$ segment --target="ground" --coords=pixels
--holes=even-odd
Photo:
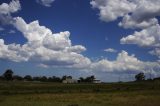
[[[0,82],[0,106],[160,106],[160,82],[154,81],[151,81],[147,82],[139,82],[121,83],[99,84],[65,84],[51,83],[43,82],[45,83],[37,82]]]

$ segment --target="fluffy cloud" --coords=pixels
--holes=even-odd
[[[160,16],[160,9],[159,4],[160,6],[160,1],[156,0],[93,0],[89,3],[91,4],[93,8],[95,8],[99,9],[100,13],[100,19],[107,22],[109,21],[113,21],[119,18],[119,17],[123,17],[122,22],[119,23],[119,26],[121,26],[125,28],[145,28],[154,25],[158,23],[157,19],[155,19],[156,16]]]
[[[134,18],[129,15],[125,15],[122,20],[123,21],[118,24],[118,25],[126,29],[129,28],[135,29],[136,28],[144,29],[150,27],[150,26],[154,26],[154,25],[158,24],[158,20],[155,18],[153,18],[141,21],[140,22],[133,19]]]
[[[21,49],[21,48],[19,44],[15,45],[15,44],[6,45],[4,44],[4,40],[2,39],[0,39],[0,58],[3,59],[11,60],[15,62],[23,61],[27,61],[27,58],[24,56],[20,55],[20,51],[24,51],[22,50]]]
[[[58,33],[54,33],[49,29],[44,26],[40,26],[39,21],[35,21],[28,23],[26,23],[23,18],[20,17],[12,18],[10,13],[14,13],[21,9],[20,4],[18,0],[12,0],[12,2],[8,4],[4,3],[0,5],[0,18],[8,19],[12,19],[13,22],[11,23],[16,29],[20,31],[27,40],[26,44],[16,44],[14,43],[6,45],[3,39],[0,39],[0,59],[5,59],[16,62],[33,62],[43,67],[47,67],[70,68],[75,68],[79,69],[95,71],[124,73],[133,72],[133,73],[142,71],[146,73],[146,69],[152,68],[155,69],[160,69],[158,62],[146,62],[138,60],[134,55],[129,55],[125,50],[119,53],[116,60],[111,61],[107,59],[103,59],[98,61],[90,61],[90,59],[81,54],[83,52],[87,49],[81,45],[73,45],[70,39],[70,32],[66,31]],[[134,12],[133,16],[127,14],[132,12],[136,9],[137,5],[136,4],[138,1],[131,2],[131,0],[93,0],[91,3],[94,8],[100,9],[100,18],[104,21],[111,21],[115,20],[119,17],[125,17],[120,25],[130,27],[145,27],[146,29],[129,36],[121,39],[121,43],[130,43],[139,44],[140,46],[159,47],[159,40],[158,38],[160,34],[158,33],[159,25],[154,25],[158,20],[152,17],[145,18],[142,22],[140,18],[135,18],[136,14]],[[49,7],[54,0],[37,0],[44,5]],[[111,52],[116,52],[116,50],[109,48],[104,51]],[[152,54],[159,54],[158,48],[157,51],[151,51]],[[141,42],[143,38],[146,42]],[[129,21],[132,23],[125,24]]]
[[[108,22],[109,21],[113,21],[117,19],[119,17],[121,17],[130,12],[134,10],[132,9],[134,9],[136,5],[134,3],[130,2],[127,0],[93,0],[89,3],[91,4],[93,8],[98,8],[100,11],[99,15],[101,20]]]
[[[36,0],[36,2],[41,4],[47,7],[51,7],[51,4],[56,0]]]
[[[3,39],[0,40],[0,48],[1,46],[0,52],[1,50],[0,58],[6,59],[17,62],[26,61],[30,61],[38,63],[42,63],[40,64],[42,65],[53,67],[57,67],[76,68],[82,68],[89,67],[87,66],[91,63],[89,59],[80,54],[82,52],[86,50],[86,48],[80,45],[78,45],[72,46],[71,41],[69,38],[70,34],[68,31],[57,33],[53,34],[52,31],[44,26],[40,26],[38,21],[34,21],[28,24],[20,17],[13,18],[15,22],[14,25],[24,36],[27,40],[27,42],[25,44],[21,45],[17,44],[13,44],[5,45]]]
[[[153,50],[148,52],[152,55],[154,55],[158,57],[159,59],[160,57],[160,48],[156,48]]]
[[[124,37],[121,39],[121,43],[124,44],[136,44],[140,46],[155,47],[159,47],[160,45],[160,27],[157,23],[157,25],[150,27],[146,29],[141,30],[143,31],[138,32],[136,31],[133,35],[129,35],[126,37]]]
[[[131,15],[127,16],[125,16],[121,24],[123,27],[128,28],[136,28],[136,27],[140,28],[144,28],[154,25],[158,23],[157,19],[155,19],[156,16],[160,16],[160,9],[159,4],[160,6],[160,1],[154,0],[134,0],[135,5],[136,3],[136,9],[135,7],[134,11],[131,12]],[[133,25],[128,25],[131,24]]]
[[[104,50],[105,52],[116,53],[118,51],[112,48],[109,48]]]
[[[143,31],[136,32],[132,35],[128,35],[127,37],[123,37],[120,41],[121,41],[121,44],[135,44],[140,46],[141,47],[146,47],[154,49],[148,53],[150,53],[150,54],[158,56],[160,59],[160,49],[159,51],[160,45],[160,25],[157,24],[157,25],[150,27],[147,28],[142,30]]]
[[[5,3],[2,3],[0,6],[0,23],[3,24],[8,24],[13,23],[13,19],[11,15],[11,14],[16,12],[20,10],[21,8],[21,6],[19,0],[12,0],[9,4]]]
[[[134,55],[127,55],[129,54],[125,51],[121,51],[123,52],[119,53],[116,60],[112,61],[105,59],[103,59],[99,61],[92,64],[91,68],[96,71],[99,70],[100,70],[104,72],[117,73],[136,73],[141,72],[148,73],[148,70],[156,68],[160,68],[159,64],[156,62],[146,62],[138,60]]]
[[[21,9],[21,6],[19,0],[12,0],[9,4],[5,3],[2,3],[0,6],[0,14],[9,14],[14,13]]]

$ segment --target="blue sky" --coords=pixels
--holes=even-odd
[[[159,33],[154,35],[150,35],[146,33],[146,35],[142,35],[141,39],[134,35],[135,31],[140,32],[144,30],[148,30],[153,27],[160,24],[156,23],[159,19],[160,11],[159,13],[158,9],[156,14],[152,14],[152,10],[146,10],[150,15],[148,19],[144,19],[145,10],[139,13],[136,13],[136,9],[129,9],[136,4],[138,6],[144,5],[136,0],[133,3],[128,0],[119,1],[120,5],[124,3],[128,6],[128,8],[118,7],[113,7],[116,5],[112,5],[113,10],[107,11],[111,8],[106,4],[114,4],[114,2],[110,0],[67,0],[38,0],[22,0],[18,1],[12,0],[0,0],[0,19],[1,19],[0,24],[0,39],[3,39],[4,43],[3,46],[6,47],[6,45],[15,44],[20,44],[21,46],[29,42],[33,45],[32,41],[28,40],[32,38],[26,38],[31,32],[34,37],[34,31],[30,32],[27,30],[22,30],[18,27],[23,27],[16,23],[18,22],[25,21],[26,26],[35,21],[35,20],[39,21],[38,26],[45,26],[44,31],[46,27],[51,30],[53,34],[68,31],[70,32],[69,40],[71,41],[71,45],[69,47],[64,45],[67,44],[60,41],[57,41],[64,46],[63,50],[54,50],[50,52],[56,51],[58,56],[60,55],[57,53],[63,54],[66,48],[71,48],[76,45],[82,46],[87,50],[79,50],[83,52],[77,52],[71,51],[77,55],[73,60],[67,60],[63,61],[51,57],[47,61],[42,57],[47,54],[41,55],[40,60],[36,59],[36,63],[34,59],[37,55],[26,57],[24,57],[28,59],[26,60],[21,59],[17,56],[23,57],[22,52],[17,49],[13,51],[12,48],[4,52],[1,47],[0,64],[0,75],[5,71],[3,70],[10,68],[14,70],[15,74],[24,75],[30,74],[34,76],[41,75],[51,76],[54,75],[60,76],[65,75],[71,75],[75,77],[92,75],[93,74],[103,81],[117,81],[120,75],[125,77],[129,74],[132,76],[137,73],[143,71],[145,72],[147,66],[157,70],[153,72],[154,76],[158,76],[160,72],[156,69],[160,67],[158,62],[159,58],[159,52],[155,52],[160,48],[152,45],[159,43],[159,40],[148,44],[142,43],[141,44],[141,40],[145,42],[149,42],[147,36],[159,36]],[[129,14],[138,14],[142,17],[141,22],[138,23],[134,20],[128,20],[137,23],[127,28],[118,25],[128,14],[131,18],[133,16]],[[88,66],[75,67],[74,64],[80,64],[72,62],[76,59],[79,59],[79,62],[83,62],[86,64],[83,60],[78,58],[86,58],[90,61]],[[16,10],[14,11],[8,10],[4,7],[2,3],[7,3],[10,7],[9,3],[14,2],[19,4],[20,7],[15,6]],[[13,23],[4,23],[1,17],[5,17],[7,16],[11,17],[11,20],[14,20]],[[115,67],[124,59],[125,60],[124,64],[124,68],[120,69],[119,67]],[[156,18],[156,22],[152,22],[155,24],[149,25],[152,18]],[[139,64],[139,63],[145,66],[139,68],[132,68]],[[132,35],[135,37],[133,40],[128,38],[128,35]],[[148,0],[148,2],[144,2],[145,4],[152,2],[154,5],[155,1]],[[142,22],[148,23],[144,25],[144,24],[139,27],[138,24]],[[112,13],[117,18],[109,18]],[[67,66],[69,62],[73,63],[73,66]],[[35,53],[36,55],[37,50],[32,49],[31,51]],[[71,52],[65,53],[72,57]],[[126,38],[125,41],[121,41],[122,37]],[[123,11],[119,11],[120,15],[116,13],[119,9]],[[50,43],[47,49],[54,44]],[[50,1],[46,6],[45,1]],[[63,64],[65,67],[57,65],[58,64]],[[23,19],[16,19],[16,17],[20,17]],[[2,13],[5,9],[7,13]],[[40,66],[40,64],[44,66],[45,64],[45,68]],[[128,79],[133,81],[133,77]],[[99,13],[103,10],[104,14]],[[29,53],[30,51],[25,51],[25,53]],[[16,52],[14,58],[13,52]],[[35,28],[31,25],[31,29]],[[118,60],[118,55],[121,60]],[[64,56],[60,54],[61,58]],[[66,41],[68,42],[68,37]],[[131,64],[136,64],[132,66]],[[29,46],[26,46],[30,49]],[[126,80],[125,78],[122,80]]]

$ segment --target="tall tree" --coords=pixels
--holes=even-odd
[[[5,79],[9,81],[9,80],[13,80],[13,71],[11,69],[7,69],[3,75]]]
[[[135,76],[136,81],[140,81],[145,80],[145,76],[144,73],[140,72],[142,73],[140,73],[136,75]]]

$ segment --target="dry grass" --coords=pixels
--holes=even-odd
[[[140,84],[135,83],[131,84],[132,83],[120,84],[102,84],[98,85],[94,84],[81,84],[83,85],[77,84],[61,84],[45,83],[39,84],[29,83],[25,83],[19,82],[21,83],[0,83],[0,106],[160,106],[160,93],[159,84],[151,82],[152,83],[138,83]]]
[[[22,94],[14,95],[4,95],[0,96],[0,106],[160,106],[160,101],[159,103],[160,97],[160,92],[158,91],[137,91],[139,92],[134,91],[134,92],[127,93],[129,92],[123,92],[117,93],[119,92],[113,93],[74,93],[68,94],[70,93],[62,94],[30,94],[20,95]]]

